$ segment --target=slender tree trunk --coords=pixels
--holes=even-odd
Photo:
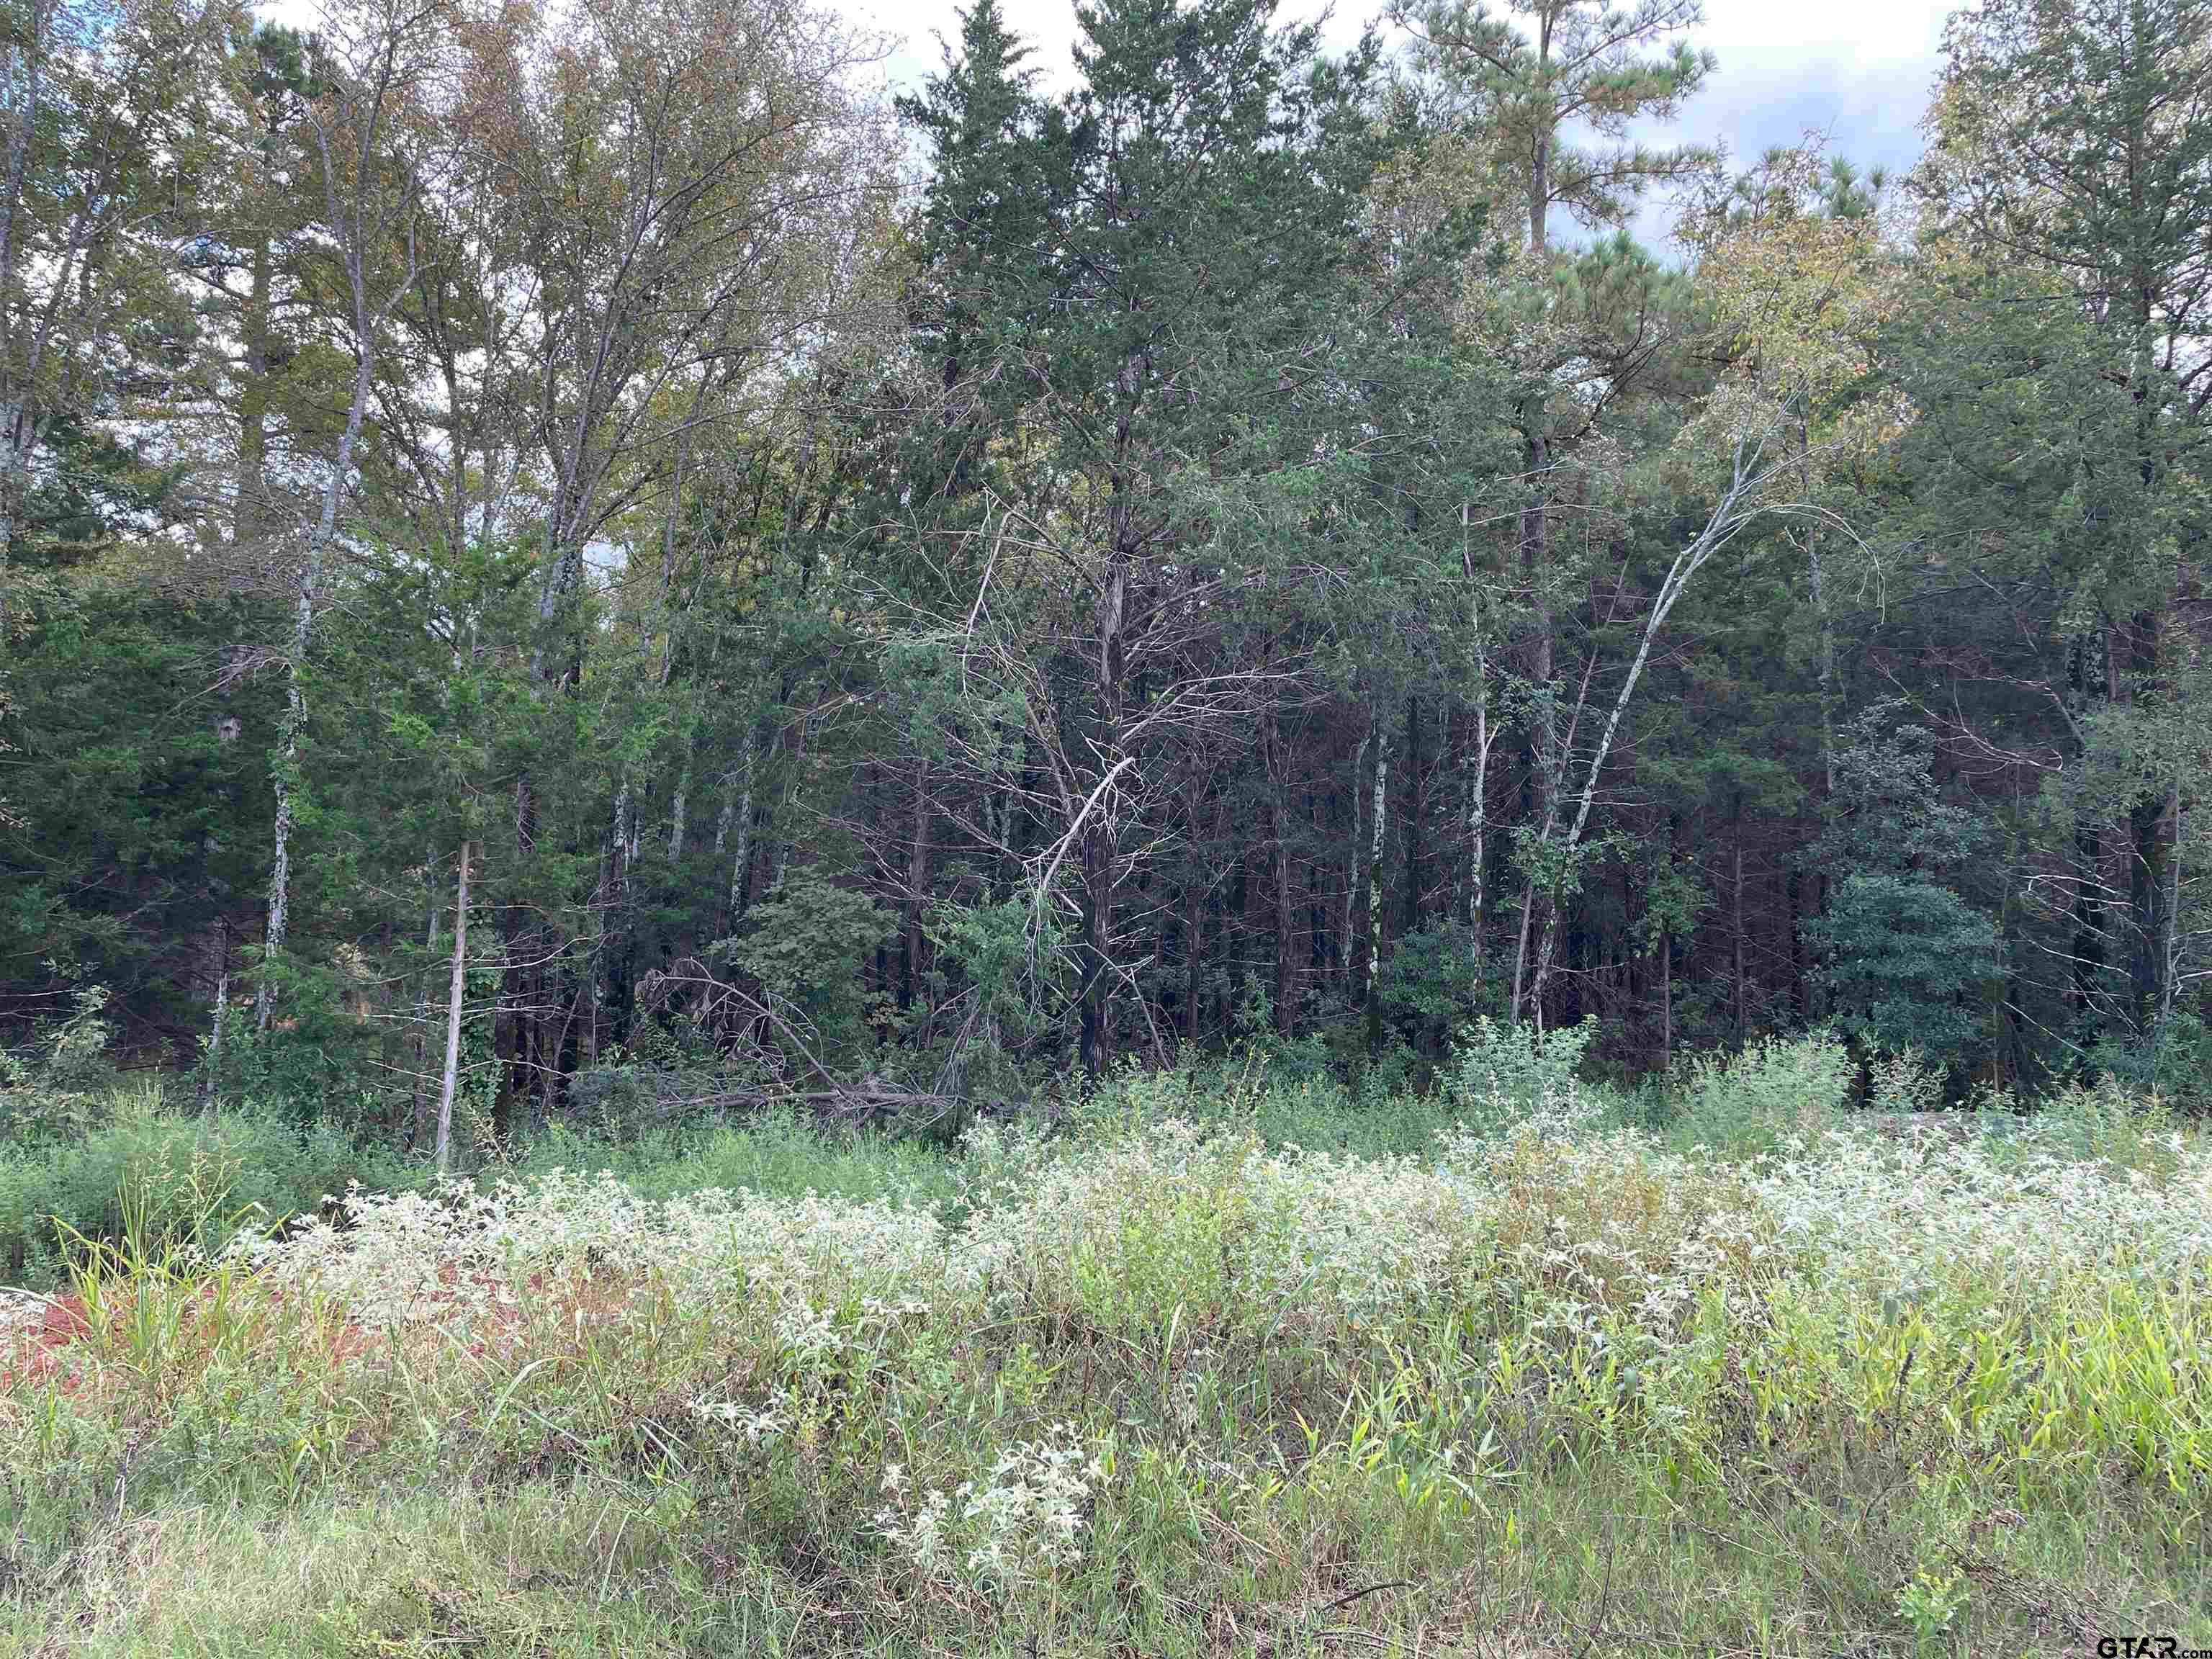
[[[456,890],[454,939],[450,979],[446,1045],[435,1130],[435,1157],[441,1174],[449,1168],[452,1117],[457,1083],[465,984],[465,963],[471,843],[464,840],[459,851]]]
[[[1536,886],[1533,878],[1524,884],[1518,923],[1513,981],[1512,1016],[1516,1023],[1520,1019],[1523,1005]],[[1540,979],[1533,990],[1525,993],[1531,1007],[1531,1013],[1540,1030],[1542,1026],[1541,994],[1543,989]]]
[[[1340,984],[1348,1005],[1363,1000],[1362,959],[1357,943],[1357,925],[1364,915],[1364,894],[1369,866],[1365,812],[1370,792],[1366,763],[1374,732],[1371,712],[1355,753],[1347,795],[1351,805],[1351,838],[1346,851],[1343,905],[1339,929]]]
[[[1487,798],[1488,764],[1492,739],[1485,690],[1479,679],[1475,711],[1475,748],[1469,781],[1468,816],[1470,835],[1468,875],[1468,908],[1473,988],[1480,994],[1486,972]]]
[[[1422,772],[1420,702],[1417,694],[1407,698],[1406,761],[1402,771],[1402,826],[1404,849],[1402,865],[1400,923],[1393,939],[1401,939],[1419,930],[1421,890],[1421,831],[1425,816],[1425,780]]]
[[[494,1108],[494,1130],[503,1134],[514,1131],[518,1106],[525,1112],[538,1081],[535,1063],[544,978],[543,939],[528,904],[510,904],[499,908],[504,962],[500,1008],[495,1018],[495,1046],[505,1067]],[[537,797],[531,777],[526,773],[516,781],[514,817],[518,871],[528,871],[533,860],[538,832]]]
[[[420,1146],[428,1128],[427,1043],[433,1005],[431,973],[426,969],[416,1002],[408,1139],[410,1150]],[[441,908],[434,875],[426,884],[428,890],[425,962],[435,956]],[[426,871],[434,872],[435,858],[426,859]]]
[[[210,1042],[200,1087],[200,1103],[203,1111],[211,1118],[217,1108],[219,1090],[217,1079],[220,1066],[228,999],[228,919],[218,916],[216,922],[217,975],[211,1014]]]
[[[2165,810],[2168,838],[2165,865],[2166,890],[2160,939],[2162,957],[2159,990],[2158,1030],[2161,1044],[2170,1034],[2182,965],[2179,928],[2184,819],[2179,779],[2169,786]]]
[[[745,734],[734,809],[726,805],[723,824],[718,829],[717,854],[720,854],[722,836],[732,820],[738,831],[728,890],[727,928],[733,933],[750,900],[750,876],[754,829],[757,763],[756,733],[749,725]]]
[[[1733,983],[1735,1037],[1738,1048],[1744,1043],[1747,1029],[1747,1003],[1746,967],[1745,888],[1743,869],[1743,797],[1740,790],[1735,793],[1732,819],[1732,839]]]
[[[1292,862],[1288,832],[1288,814],[1279,786],[1274,796],[1273,863],[1274,914],[1276,1027],[1279,1034],[1287,1038],[1294,1030],[1297,988],[1292,897]]]
[[[307,720],[301,678],[313,629],[316,591],[321,581],[323,560],[335,532],[338,501],[346,484],[363,423],[376,356],[366,336],[360,342],[351,399],[320,512],[298,580],[287,674],[287,705],[280,761],[273,771],[276,808],[273,832],[273,855],[260,983],[257,992],[256,1030],[266,1033],[273,1014],[274,986],[269,970],[283,956],[288,929],[291,832],[295,823],[293,793],[297,775],[298,745]]]
[[[25,251],[31,240],[20,223],[32,136],[41,118],[45,47],[56,7],[55,0],[31,0],[9,54],[20,67],[23,92],[8,136],[4,184],[0,184],[0,303],[11,300],[18,292]],[[14,539],[22,528],[31,453],[25,441],[37,425],[32,409],[33,386],[18,385],[14,339],[0,337],[0,661],[11,651],[7,568]]]
[[[667,857],[672,869],[680,863],[684,854],[688,805],[687,798],[691,777],[691,762],[688,752],[673,794]]]
[[[793,807],[806,750],[810,717],[803,713],[796,725],[791,751],[791,765],[780,795],[775,821],[777,830],[770,892],[781,890],[796,839]]]
[[[1483,624],[1480,582],[1468,540],[1471,509],[1462,505],[1462,574],[1468,584],[1470,611],[1469,630],[1474,678],[1473,704],[1474,744],[1466,812],[1469,837],[1468,884],[1473,990],[1480,994],[1486,970],[1487,795],[1488,765],[1493,738],[1487,699],[1487,649]]]
[[[1102,1075],[1110,1064],[1113,1051],[1111,957],[1119,838],[1112,802],[1100,798],[1085,818],[1083,838],[1084,919],[1085,959],[1082,1020],[1083,1059],[1093,1077]],[[1115,564],[1103,586],[1096,614],[1098,654],[1095,670],[1097,753],[1101,761],[1119,768],[1127,759],[1123,748],[1127,641],[1125,636],[1127,572],[1124,549],[1130,544],[1129,505],[1117,480],[1114,537]],[[1121,442],[1127,447],[1129,417],[1124,415]]]
[[[1384,919],[1383,899],[1388,819],[1389,738],[1377,722],[1367,890],[1367,933],[1363,994],[1370,1050],[1379,1048],[1381,1036],[1381,1008],[1377,988]]]
[[[929,809],[930,768],[926,759],[920,763],[915,782],[910,830],[906,892],[902,898],[901,981],[897,1005],[903,1010],[912,1006],[923,967],[924,940],[922,924],[923,909],[929,878],[931,817]]]
[[[1617,693],[1572,798],[1553,794],[1553,810],[1542,813],[1539,838],[1547,850],[1555,847],[1571,861],[1579,850],[1595,802],[1598,784],[1658,635],[1686,587],[1710,557],[1759,514],[1755,494],[1767,477],[1758,470],[1764,441],[1747,435],[1737,439],[1731,465],[1731,481],[1704,529],[1674,560],[1647,614],[1634,657]],[[1530,996],[1540,1005],[1553,957],[1560,918],[1547,894]],[[1523,898],[1523,945],[1536,895],[1533,872]],[[1575,811],[1560,835],[1561,817],[1570,798]]]
[[[1200,1035],[1200,1002],[1202,994],[1202,951],[1206,892],[1205,884],[1194,878],[1186,884],[1184,932],[1185,969],[1184,1008],[1184,1034],[1186,1042],[1194,1046]]]

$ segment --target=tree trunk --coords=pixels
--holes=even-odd
[[[316,590],[321,580],[323,558],[334,535],[337,508],[362,428],[376,356],[366,332],[360,341],[350,404],[304,566],[299,576],[287,674],[287,704],[281,757],[274,775],[276,811],[273,831],[273,859],[260,984],[257,994],[256,1030],[266,1033],[273,1014],[273,986],[269,969],[282,956],[288,930],[290,838],[295,822],[292,793],[297,769],[299,741],[306,722],[301,675],[312,636]]]
[[[1114,808],[1103,787],[1086,811],[1083,836],[1085,969],[1082,1018],[1083,1060],[1091,1076],[1101,1076],[1110,1064],[1113,1050],[1111,959],[1118,840]],[[1107,780],[1129,758],[1123,754],[1127,556],[1133,543],[1124,483],[1117,477],[1112,543],[1115,564],[1102,586],[1096,616],[1098,654],[1095,666],[1095,744],[1099,762],[1108,766]],[[1125,449],[1129,443],[1129,416],[1124,414],[1120,441]]]
[[[228,1000],[228,926],[227,918],[218,917],[216,922],[217,975],[211,1014],[210,1042],[200,1088],[200,1103],[204,1113],[212,1118],[217,1106],[219,1091],[217,1084]]]
[[[1184,929],[1185,977],[1183,1020],[1185,1042],[1195,1045],[1200,1035],[1200,1003],[1202,994],[1202,952],[1206,893],[1206,884],[1194,878],[1186,884]]]
[[[1348,796],[1352,812],[1351,836],[1345,856],[1343,907],[1339,929],[1340,985],[1348,1005],[1363,1000],[1362,957],[1358,951],[1357,928],[1364,914],[1364,892],[1369,867],[1365,815],[1370,793],[1366,761],[1373,736],[1373,720],[1370,714],[1354,757]]]
[[[441,1174],[449,1168],[452,1115],[456,1091],[465,994],[469,873],[471,844],[465,840],[459,850],[456,895],[456,920],[449,990],[446,1046],[435,1131],[435,1155]]]
[[[915,1000],[919,977],[923,970],[923,908],[927,887],[930,850],[929,767],[926,759],[921,763],[915,781],[905,894],[902,902],[901,983],[897,1000],[901,1010],[910,1008]]]
[[[736,825],[737,837],[729,883],[726,930],[733,933],[744,914],[750,895],[750,878],[755,810],[756,734],[749,725],[745,733],[738,794],[733,805],[726,801],[722,822],[718,827],[716,854],[722,852],[722,839],[732,822]]]
[[[1379,1048],[1381,1038],[1381,1008],[1376,986],[1381,960],[1381,945],[1384,919],[1383,899],[1388,811],[1389,749],[1388,734],[1377,725],[1367,888],[1367,932],[1362,991],[1370,1051]]]
[[[1479,680],[1475,716],[1475,748],[1468,788],[1468,818],[1470,834],[1468,872],[1468,908],[1473,988],[1479,994],[1484,982],[1486,911],[1487,770],[1492,737],[1485,693]]]
[[[1419,930],[1421,890],[1421,858],[1420,833],[1425,814],[1425,780],[1422,773],[1420,702],[1417,694],[1407,698],[1406,762],[1403,771],[1401,820],[1405,851],[1402,864],[1400,923],[1393,939],[1403,939]]]
[[[240,393],[240,438],[233,524],[233,542],[244,546],[260,532],[266,486],[267,413],[269,402],[268,363],[270,324],[271,237],[265,225],[258,229],[252,258],[252,281],[243,321],[246,371]]]
[[[686,758],[673,793],[667,857],[672,869],[680,864],[684,854],[688,805],[688,794],[691,776],[691,762],[687,750]]]
[[[432,983],[428,968],[418,994],[414,1024],[415,1031],[411,1070],[413,1074],[409,1111],[408,1145],[410,1151],[420,1146],[428,1127],[427,1046],[432,1009]],[[425,951],[427,962],[437,950],[437,937],[441,908],[434,876],[434,858],[426,858],[428,923]]]
[[[1735,1039],[1739,1048],[1744,1043],[1747,1028],[1747,1009],[1745,945],[1745,918],[1743,863],[1742,795],[1740,790],[1735,794],[1732,816],[1733,981]]]
[[[1287,1038],[1293,1030],[1297,983],[1291,898],[1291,868],[1287,799],[1289,759],[1283,748],[1279,723],[1271,715],[1263,732],[1265,763],[1269,782],[1270,832],[1272,859],[1273,933],[1274,945],[1273,991],[1276,1030]]]

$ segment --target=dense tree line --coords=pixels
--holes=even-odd
[[[1073,76],[1052,89],[994,0],[975,0],[939,74],[890,107],[864,91],[874,46],[806,0],[347,0],[296,33],[227,0],[11,0],[0,130],[0,1017],[18,1038],[100,986],[125,1053],[415,1138],[465,1111],[508,1130],[605,1103],[632,1060],[736,1086],[838,1091],[864,1074],[949,1097],[1260,1038],[1355,1065],[1422,1066],[1472,1016],[1601,1025],[1598,1053],[1628,1073],[1770,1030],[1832,1021],[1869,1056],[1917,1050],[1963,1088],[2108,1068],[2188,1096],[2210,1071],[2205,440],[2212,422],[2212,8],[2201,0],[1984,0],[1951,20],[1923,165],[1905,179],[1855,171],[1849,133],[1756,161],[1638,143],[1716,73],[1694,0],[1411,3],[1348,56],[1255,0],[1102,0],[1082,7]],[[1627,229],[1651,200],[1673,208],[1676,242],[1647,249]]]

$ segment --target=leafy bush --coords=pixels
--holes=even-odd
[[[1498,1024],[1484,1014],[1462,1031],[1455,1045],[1447,1091],[1460,1109],[1494,1128],[1504,1128],[1546,1103],[1579,1105],[1578,1072],[1598,1030],[1594,1022],[1543,1031],[1527,1023]]]
[[[1263,1046],[1238,1062],[1190,1066],[1164,1073],[1132,1067],[1118,1073],[1090,1097],[1084,1112],[1086,1132],[1094,1135],[1174,1120],[1249,1135],[1269,1149],[1300,1148],[1381,1158],[1419,1155],[1432,1148],[1439,1133],[1460,1121],[1454,1102],[1442,1096],[1419,1096],[1380,1066],[1364,1073],[1356,1091],[1318,1066],[1277,1066],[1272,1053]],[[1385,1060],[1403,1049],[1385,1048]]]
[[[2212,1109],[2212,1029],[2197,1012],[2179,1006],[2148,1035],[2129,1036],[2107,1029],[2089,1049],[2087,1070],[2092,1076],[2108,1076],[2137,1096],[2158,1095],[2185,1110],[2202,1112]]]
[[[841,888],[815,876],[800,873],[752,908],[744,934],[717,946],[738,969],[757,982],[771,1000],[794,1009],[818,1036],[823,1061],[863,1041],[867,999],[860,969],[864,960],[890,935],[895,920],[867,896]]]
[[[241,1229],[269,1226],[289,1216],[319,1210],[326,1194],[342,1193],[354,1180],[387,1189],[410,1188],[420,1176],[391,1152],[363,1150],[333,1128],[300,1128],[255,1115],[167,1115],[142,1100],[122,1103],[101,1125],[76,1142],[0,1152],[0,1279],[47,1285],[58,1279],[73,1241],[118,1243],[132,1221],[155,1243],[168,1242],[212,1253]]]
[[[699,1125],[646,1136],[609,1136],[556,1125],[530,1141],[498,1174],[525,1182],[544,1179],[558,1170],[612,1173],[643,1196],[657,1200],[714,1188],[753,1191],[773,1196],[794,1198],[811,1192],[859,1201],[894,1196],[945,1200],[957,1193],[960,1172],[940,1152],[923,1144],[867,1129],[826,1129],[794,1112],[769,1111],[739,1122]]]
[[[1767,1036],[1735,1053],[1715,1052],[1691,1059],[1671,1087],[1673,1110],[1663,1128],[1678,1146],[1699,1145],[1735,1157],[1777,1151],[1792,1140],[1815,1139],[1844,1108],[1852,1085],[1855,1068],[1843,1043],[1831,1034],[1818,1032],[1795,1037]]]
[[[0,1131],[10,1146],[76,1136],[88,1131],[99,1116],[102,1097],[113,1085],[114,1075],[106,1056],[112,1030],[102,1017],[107,998],[105,988],[94,986],[78,993],[71,1013],[24,1052],[14,1054],[0,1048]]]
[[[2070,1083],[2042,1102],[2038,1124],[2049,1139],[2075,1158],[2107,1164],[2117,1169],[2163,1178],[2172,1174],[2182,1152],[2179,1126],[2170,1105],[2158,1095],[2138,1095],[2109,1075],[2091,1083]]]
[[[597,1064],[580,1068],[570,1079],[565,1107],[565,1127],[607,1146],[634,1139],[652,1139],[708,1115],[696,1103],[761,1083],[757,1066],[748,1070],[723,1053],[712,1036],[686,1014],[637,1019],[629,1047],[609,1049]]]
[[[1929,1063],[1916,1045],[1909,1045],[1898,1052],[1872,1055],[1868,1065],[1868,1103],[1878,1111],[1919,1114],[1935,1109],[1943,1103],[1944,1079],[1942,1069]]]
[[[1377,976],[1376,995],[1384,1013],[1408,1041],[1425,1051],[1432,1051],[1476,1003],[1479,989],[1472,932],[1464,922],[1455,919],[1425,925],[1401,937]]]

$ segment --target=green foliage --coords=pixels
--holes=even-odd
[[[1936,776],[1936,740],[1923,726],[1897,722],[1902,704],[1886,701],[1859,712],[1838,735],[1833,760],[1836,786],[1827,808],[1829,823],[1814,848],[1814,856],[1835,871],[1929,878],[1955,871],[1985,848],[1988,831],[1972,811],[1948,799]]]
[[[1808,1652],[2031,1653],[2118,1626],[2212,1640],[2200,1531],[2212,1513],[2211,1314],[2182,1286],[2203,1272],[2203,1145],[2184,1138],[2158,1207],[2125,1172],[2008,1138],[1841,1132],[1782,1160],[1668,1154],[1632,1135],[1452,1137],[1410,1158],[1266,1149],[1232,1121],[1208,1129],[1156,1115],[1137,1096],[1060,1139],[980,1129],[915,1190],[901,1184],[916,1152],[774,1121],[717,1140],[727,1155],[650,1179],[713,1178],[720,1194],[538,1171],[526,1185],[353,1199],[337,1225],[213,1265],[144,1230],[71,1280],[86,1316],[45,1358],[0,1367],[0,1638],[40,1653],[287,1655],[464,1649],[512,1659],[592,1654],[776,1652],[836,1584],[833,1642],[884,1653],[1218,1654],[1224,1605],[1273,1651],[1344,1643],[1569,1649],[1599,1625],[1665,1651],[1750,1652],[1779,1630]],[[1769,1054],[1742,1074],[1824,1076],[1828,1061]]]
[[[222,8],[33,6],[12,20],[33,62],[0,295],[0,1125],[17,1158],[85,1151],[113,1132],[102,1066],[204,1067],[209,1097],[298,1134],[413,1151],[441,1066],[458,860],[472,873],[454,1115],[472,1162],[591,1147],[690,1168],[714,1126],[698,1102],[860,1076],[943,1094],[930,1132],[1081,1097],[1282,1146],[1414,1156],[1448,1126],[1540,1140],[1626,1116],[1596,1067],[1670,1137],[1779,1152],[1834,1115],[1834,1030],[1885,1114],[2101,1077],[2186,1115],[2212,1103],[2212,874],[2205,819],[2212,225],[2203,0],[1986,0],[1950,28],[1911,223],[1840,154],[1779,152],[1733,180],[1654,135],[1713,72],[1686,0],[1411,3],[1405,35],[1331,56],[1323,28],[1259,0],[1096,0],[1078,9],[1072,74],[1048,79],[1002,0],[978,0],[912,96],[876,99],[842,30],[769,27],[756,0],[683,0],[626,34],[612,12],[369,10],[343,0],[313,40]],[[327,154],[317,137],[372,64],[468,98],[401,101]],[[1637,245],[1639,199],[1664,180],[1692,187],[1686,264]],[[702,957],[768,1004],[674,1012]],[[646,123],[665,144],[568,143]],[[1736,490],[1716,459],[1755,430]]]
[[[2180,1126],[2169,1103],[2157,1095],[2137,1094],[2120,1079],[2107,1075],[2091,1082],[2072,1082],[2054,1091],[2040,1106],[2038,1122],[2075,1156],[2164,1180],[2177,1168],[2183,1146]]]
[[[1455,919],[1427,925],[1401,936],[1376,981],[1375,994],[1386,1016],[1419,1047],[1432,1049],[1466,1018],[1480,999],[1480,983],[1471,932],[1463,921]]]
[[[771,1111],[732,1122],[708,1123],[655,1132],[610,1133],[556,1123],[524,1146],[514,1160],[496,1166],[500,1172],[523,1180],[544,1178],[557,1171],[611,1172],[643,1196],[659,1200],[709,1189],[743,1190],[794,1200],[811,1192],[859,1203],[881,1200],[943,1204],[955,1200],[963,1184],[961,1166],[939,1149],[876,1130],[830,1130],[794,1112]]]
[[[1015,897],[991,903],[936,907],[928,918],[928,937],[941,953],[940,959],[976,997],[981,1018],[1000,1042],[1018,1051],[1046,1030],[1042,1004],[1048,996],[1064,995],[1071,960],[1064,930],[1054,908]]]
[[[1945,1078],[1941,1067],[1930,1065],[1917,1048],[1909,1044],[1899,1051],[1873,1055],[1868,1066],[1867,1103],[1875,1110],[1920,1114],[1942,1105]]]
[[[1795,1142],[1812,1141],[1839,1118],[1855,1081],[1855,1066],[1841,1042],[1830,1034],[1818,1032],[1796,1037],[1765,1036],[1737,1053],[1717,1052],[1697,1055],[1680,1066],[1662,1114],[1662,1131],[1671,1145],[1704,1147],[1726,1157],[1741,1158],[1778,1151]]]
[[[0,984],[49,997],[79,984],[103,984],[137,1027],[200,1029],[204,1013],[191,994],[185,945],[217,943],[227,920],[260,895],[270,802],[261,748],[274,726],[270,687],[251,679],[210,684],[217,665],[264,618],[252,606],[209,600],[188,604],[126,586],[56,586],[9,616],[27,636],[0,649],[7,657],[0,744],[6,780],[0,837]]]
[[[866,1001],[858,972],[865,960],[893,933],[894,920],[866,895],[836,886],[817,875],[798,874],[751,911],[745,934],[718,945],[732,964],[760,987],[772,1004],[794,1011],[817,1036],[828,1054],[842,1054],[862,1042]]]
[[[1949,1650],[1951,1629],[1971,1604],[1971,1590],[1962,1574],[1955,1571],[1937,1573],[1921,1566],[1897,1594],[1897,1610],[1913,1631],[1918,1653],[1924,1655],[1940,1654]]]
[[[1985,1047],[1989,1035],[1988,993],[1999,971],[1996,931],[1990,921],[1948,889],[1922,880],[1883,874],[1847,876],[1833,890],[1828,915],[1808,924],[1807,931],[1821,958],[1820,978],[1838,1027],[1870,1049],[1893,1053],[1915,1048],[1954,1070],[1965,1070]]]
[[[2212,1104],[2212,1027],[2193,1009],[2182,1006],[2143,1036],[2111,1030],[2101,1034],[2086,1057],[2089,1074],[2112,1077],[2138,1096],[2159,1096],[2189,1111],[2202,1112]]]
[[[255,1113],[168,1115],[155,1098],[112,1101],[100,1115],[98,1125],[65,1143],[0,1148],[0,1280],[51,1285],[58,1280],[68,1255],[84,1243],[120,1243],[132,1221],[143,1242],[168,1241],[211,1253],[239,1231],[270,1227],[294,1215],[319,1213],[326,1198],[356,1181],[382,1188],[404,1188],[420,1177],[386,1149],[359,1146],[333,1127],[300,1127]]]
[[[1374,1159],[1421,1156],[1462,1121],[1460,1108],[1443,1095],[1421,1096],[1386,1074],[1370,1073],[1355,1090],[1316,1066],[1295,1068],[1273,1063],[1263,1049],[1237,1061],[1187,1066],[1166,1073],[1128,1069],[1115,1074],[1086,1099],[1082,1121],[1090,1134],[1181,1120],[1214,1131],[1249,1136],[1268,1148],[1339,1152]]]
[[[1585,1055],[1599,1032],[1593,1024],[1540,1031],[1528,1023],[1500,1024],[1482,1014],[1455,1041],[1449,1089],[1462,1103],[1472,1106],[1502,1101],[1522,1109],[1573,1094]]]
[[[106,987],[94,986],[77,992],[70,1014],[40,1036],[29,1051],[16,1054],[0,1048],[0,1138],[18,1147],[79,1137],[94,1126],[101,1114],[102,1096],[115,1085],[107,1051],[113,1029],[104,1015],[108,999]]]

